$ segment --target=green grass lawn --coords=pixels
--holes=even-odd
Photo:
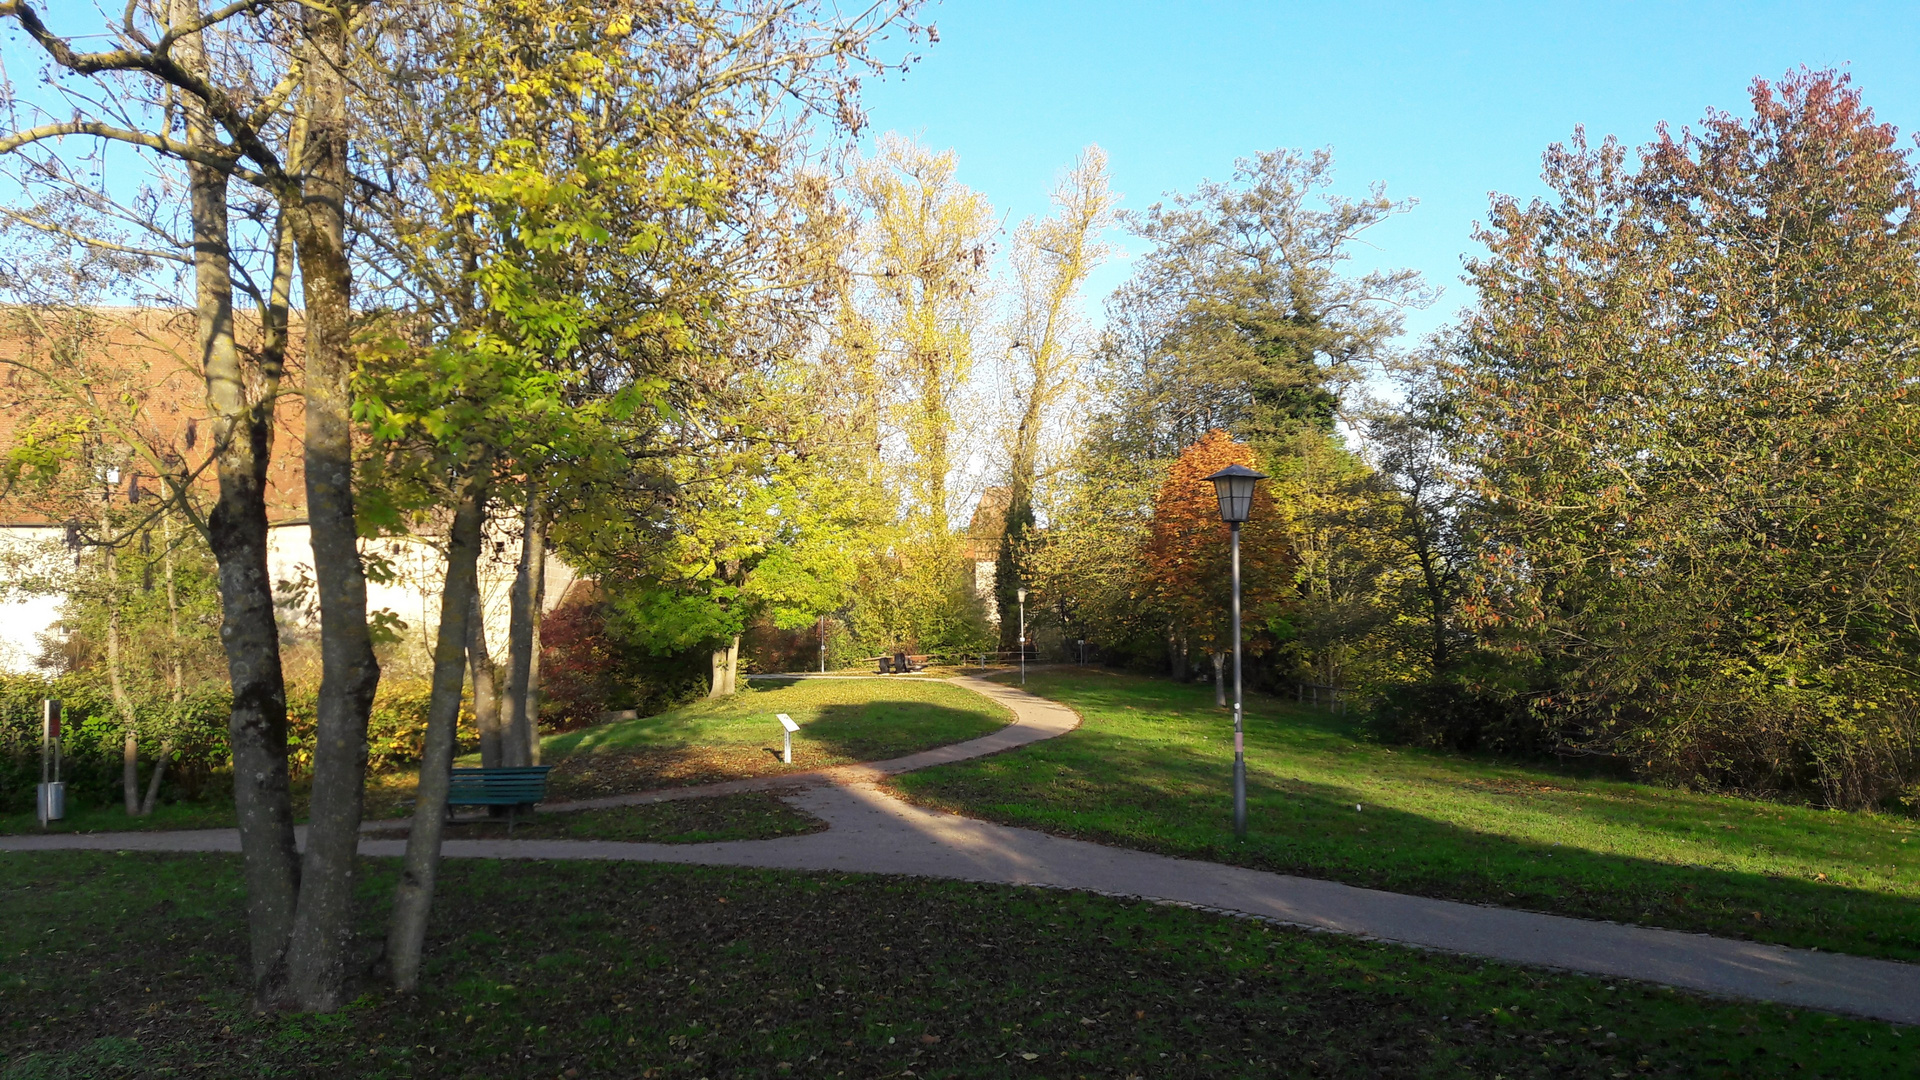
[[[698,843],[765,839],[818,832],[828,827],[823,820],[790,806],[771,793],[752,792],[601,809],[520,815],[512,825],[512,839],[560,839],[666,843]],[[465,818],[447,826],[446,839],[507,839],[509,821],[503,817],[477,821]],[[403,827],[380,831],[379,835],[404,836],[408,830]]]
[[[550,797],[555,801],[788,772],[895,757],[988,734],[1014,719],[1006,709],[964,689],[924,678],[786,681],[757,678],[730,698],[706,700],[650,717],[604,723],[543,739],[543,761],[555,767],[550,777]],[[67,818],[52,825],[52,831],[83,832],[234,827],[230,802],[164,805],[148,818],[128,818],[119,804],[88,806],[69,804]],[[368,776],[366,819],[399,818],[410,811],[417,773],[410,769]],[[775,717],[784,711],[802,727],[794,739],[794,765],[780,762],[781,728]],[[42,831],[32,812],[0,815],[0,835]],[[460,764],[478,765],[478,754],[469,754]],[[303,795],[296,791],[296,812],[302,812]]]
[[[1163,906],[1056,891],[878,877],[621,864],[450,861],[443,869],[420,994],[397,999],[365,980],[342,1012],[320,1017],[252,1014],[236,982],[245,949],[237,859],[57,851],[0,856],[0,1074],[6,1080],[92,1076],[245,1076],[549,1078],[948,1077],[1741,1077],[1888,1077],[1907,1074],[1920,1031],[1772,1007],[1710,1000],[1641,985],[1529,971]],[[369,860],[362,881],[358,973],[376,951],[395,864]]]
[[[727,698],[705,700],[654,716],[606,723],[548,738],[543,743],[543,761],[556,767],[550,779],[555,798],[573,798],[774,774],[895,757],[988,734],[1014,719],[1009,711],[969,691],[933,679],[874,679],[848,680],[752,680],[748,688]],[[794,737],[794,764],[785,766],[779,759],[782,729],[775,716],[788,713],[802,729]]]
[[[1399,891],[1908,960],[1920,960],[1920,830],[1910,818],[1834,812],[1573,775],[1549,767],[1378,745],[1342,718],[1257,695],[1247,702],[1250,837],[1237,843],[1230,831],[1231,714],[1214,706],[1211,688],[1095,672],[1061,670],[1030,675],[1028,690],[1072,705],[1085,719],[1078,731],[1010,753],[896,777],[892,783],[915,800],[990,819],[1104,842]]]
[[[211,828],[232,828],[236,825],[231,802],[176,803],[157,806],[153,814],[144,818],[129,818],[120,804],[96,805],[78,805],[70,799],[64,818],[50,823],[43,829],[33,812],[0,815],[0,835],[46,832],[59,833],[123,831],[141,829],[177,830]]]

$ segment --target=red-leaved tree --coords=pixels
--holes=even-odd
[[[1224,665],[1231,651],[1229,526],[1221,521],[1214,485],[1204,478],[1232,464],[1257,467],[1252,449],[1216,429],[1186,449],[1170,467],[1159,492],[1143,556],[1145,599],[1166,622],[1170,655],[1176,675],[1184,673],[1184,657],[1190,649],[1204,650],[1213,660],[1217,702],[1225,705]],[[1258,652],[1270,644],[1260,629],[1284,610],[1293,561],[1275,507],[1264,483],[1257,487],[1250,520],[1242,529],[1241,552],[1243,618],[1246,647]]]

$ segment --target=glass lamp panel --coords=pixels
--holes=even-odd
[[[1224,477],[1214,481],[1222,520],[1226,522],[1244,522],[1248,520],[1254,482],[1250,477]]]
[[[1236,464],[1224,469],[1206,478],[1214,483],[1222,521],[1236,523],[1249,521],[1253,492],[1257,482],[1266,475]]]

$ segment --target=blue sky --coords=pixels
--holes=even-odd
[[[1447,290],[1437,307],[1409,320],[1415,332],[1436,326],[1467,302],[1459,265],[1491,191],[1535,195],[1541,151],[1583,123],[1592,137],[1614,133],[1633,146],[1651,139],[1657,122],[1693,123],[1711,106],[1743,114],[1752,78],[1776,78],[1796,65],[1845,67],[1879,117],[1908,133],[1920,127],[1920,4],[1776,3],[1139,4],[952,0],[924,9],[941,36],[909,75],[868,85],[872,131],[899,130],[960,154],[960,180],[985,193],[1012,221],[1044,212],[1054,174],[1088,142],[1104,146],[1124,206],[1139,208],[1206,177],[1225,178],[1236,157],[1280,146],[1334,148],[1341,192],[1359,195],[1373,179],[1387,182],[1389,196],[1418,198],[1418,208],[1368,234],[1374,248],[1356,252],[1356,265],[1410,266]],[[1094,279],[1091,306],[1126,275],[1118,261]]]

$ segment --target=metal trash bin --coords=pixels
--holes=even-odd
[[[36,804],[38,820],[41,826],[64,818],[64,782],[42,782],[36,785]]]
[[[60,781],[61,757],[61,702],[57,699],[47,699],[42,701],[42,778],[36,789],[36,811],[39,824],[43,827],[64,817],[64,783]]]

